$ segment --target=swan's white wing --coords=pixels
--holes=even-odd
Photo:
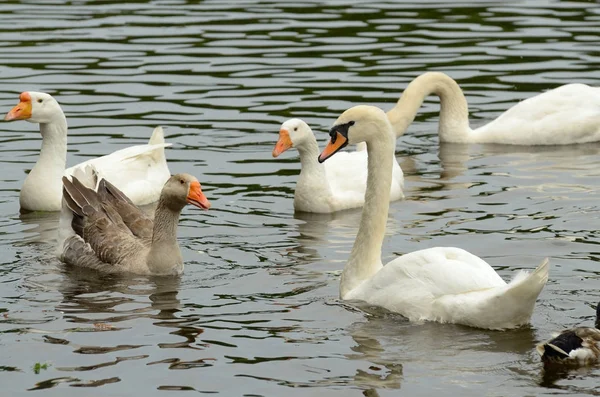
[[[418,251],[406,254],[392,261],[383,267],[379,272],[350,292],[344,299],[353,299],[364,300],[404,315],[412,320],[426,319],[430,317],[432,304],[435,300],[443,296],[460,294],[473,291],[505,286],[506,284],[488,263],[462,249],[451,247],[437,247]]]
[[[492,122],[474,131],[472,141],[479,142],[531,145],[542,144],[565,144],[590,142],[600,140],[600,88],[592,87],[582,84],[568,84],[527,99],[513,106]]]

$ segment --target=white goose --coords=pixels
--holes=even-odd
[[[440,98],[439,138],[441,142],[468,143],[487,143],[521,145],[556,145],[575,144],[600,141],[600,88],[588,86],[584,84],[567,84],[527,99],[513,106],[491,122],[474,130],[469,126],[467,101],[458,84],[451,77],[439,72],[427,72],[414,79],[406,88],[395,107],[386,113],[397,136],[401,136],[412,122],[424,99],[432,93]]]
[[[273,157],[277,157],[291,147],[296,147],[300,155],[301,167],[299,178],[296,185],[294,199],[294,208],[298,211],[318,213],[329,213],[346,209],[359,207],[364,204],[367,178],[367,153],[363,145],[358,151],[342,153],[323,165],[318,162],[319,148],[315,137],[310,127],[302,119],[290,119],[282,124],[279,133],[279,139],[272,152]],[[395,158],[395,154],[391,154],[394,158],[392,172],[390,202],[404,198],[403,189],[404,177],[401,169]]]
[[[144,205],[158,200],[164,183],[171,177],[164,153],[164,148],[171,145],[165,143],[162,128],[158,127],[154,130],[148,144],[129,147],[105,156],[86,161],[65,170],[67,147],[67,123],[66,118],[58,102],[49,94],[37,92],[25,92],[20,95],[20,103],[7,113],[5,121],[26,120],[33,123],[39,123],[42,137],[42,146],[39,159],[26,178],[20,192],[20,203],[21,211],[61,211],[62,175],[70,176],[79,168],[78,177],[87,176],[84,182],[88,184],[92,181],[106,179],[119,188],[137,205]]]
[[[342,299],[363,301],[403,315],[412,321],[425,320],[460,324],[487,329],[502,329],[513,328],[529,322],[536,300],[548,278],[548,263],[546,259],[533,273],[519,272],[508,285],[485,261],[461,249],[452,247],[439,247],[422,250],[403,255],[384,266],[381,261],[381,248],[384,237],[389,207],[390,178],[395,141],[390,123],[383,111],[372,106],[356,106],[346,111],[338,118],[330,132],[331,140],[320,156],[318,161],[324,161],[346,145],[366,141],[368,153],[368,175],[366,199],[361,218],[357,237],[341,276],[340,295]]]

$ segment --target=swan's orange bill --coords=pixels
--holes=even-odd
[[[208,210],[210,208],[211,204],[203,193],[201,189],[201,184],[197,181],[191,182],[187,198],[187,202],[192,205],[193,205],[202,209]]]
[[[272,155],[273,157],[277,157],[287,150],[293,146],[293,144],[289,135],[289,131],[286,129],[281,129],[279,132],[279,139],[276,144],[273,150]]]
[[[32,114],[32,108],[31,97],[28,92],[23,92],[20,96],[20,103],[11,109],[6,115],[4,119],[6,121],[18,120],[22,120],[31,118]]]
[[[318,159],[321,164],[323,162],[330,157],[342,148],[347,144],[347,138],[340,133],[336,131],[336,136],[335,143],[332,143],[332,140],[330,140],[325,148],[320,155]]]

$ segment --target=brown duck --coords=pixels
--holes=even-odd
[[[183,271],[183,261],[176,235],[176,231],[180,213],[187,203],[203,209],[207,209],[211,206],[201,189],[201,185],[195,177],[187,174],[177,174],[168,179],[161,192],[153,219],[144,214],[132,201],[113,185],[104,179],[99,182],[97,191],[86,187],[74,176],[71,181],[63,176],[63,195],[67,208],[73,215],[71,223],[72,233],[64,242],[61,257],[65,263],[111,273],[127,273],[157,275],[177,275]]]

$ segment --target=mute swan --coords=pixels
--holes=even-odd
[[[330,131],[331,140],[318,158],[321,163],[346,145],[366,141],[368,153],[368,177],[366,198],[355,243],[341,276],[340,297],[345,300],[359,300],[403,315],[412,321],[425,320],[460,324],[487,329],[503,329],[516,327],[529,322],[536,300],[548,278],[548,263],[546,259],[533,273],[521,272],[508,284],[483,260],[461,249],[452,247],[439,247],[416,251],[403,255],[384,266],[381,261],[381,250],[388,214],[392,158],[395,142],[391,124],[382,110],[371,106],[356,106],[346,111],[339,117]]]
[[[354,152],[345,152],[334,158],[329,162],[321,165],[317,160],[319,149],[315,136],[309,126],[302,119],[290,119],[283,123],[279,132],[279,139],[272,152],[273,157],[277,157],[291,147],[296,147],[300,155],[301,165],[300,175],[295,189],[294,202],[294,208],[298,211],[320,213],[328,213],[363,206],[367,179],[367,151],[362,148]],[[404,178],[402,170],[394,158],[393,165],[390,200],[398,200],[404,198],[403,189]]]
[[[171,177],[163,187],[153,220],[148,217],[114,186],[102,178],[99,183],[97,192],[84,186],[75,176],[72,182],[63,177],[65,203],[72,213],[71,236],[64,241],[61,258],[68,264],[96,269],[103,272],[166,275],[180,274],[183,270],[183,262],[176,236],[177,225],[180,213],[186,203],[206,210],[211,206],[195,177],[187,174],[178,174]]]
[[[599,361],[600,357],[600,303],[596,308],[596,313],[595,328],[587,327],[578,327],[562,331],[552,339],[537,345],[536,350],[540,355],[543,363],[557,363],[571,365],[586,365],[593,364]]]
[[[42,146],[38,160],[24,182],[20,192],[20,206],[22,211],[60,211],[61,207],[62,188],[61,177],[65,175],[71,176],[77,168],[84,171],[88,178],[105,178],[109,180],[125,193],[135,204],[142,205],[157,201],[164,184],[170,175],[163,149],[171,144],[165,144],[162,128],[156,127],[148,144],[128,147],[105,156],[89,160],[65,170],[67,147],[67,123],[66,118],[58,102],[49,94],[37,92],[25,92],[20,95],[20,103],[7,113],[5,121],[24,120],[39,124],[42,137]]]
[[[458,84],[451,77],[439,72],[428,72],[417,77],[408,85],[394,108],[386,113],[398,137],[402,135],[414,119],[418,110],[426,97],[431,94],[437,95],[440,99],[439,141],[443,142],[464,143],[487,143],[521,145],[557,145],[574,144],[600,141],[600,88],[579,84],[567,84],[527,99],[513,106],[491,122],[474,130],[469,127],[467,100]]]

